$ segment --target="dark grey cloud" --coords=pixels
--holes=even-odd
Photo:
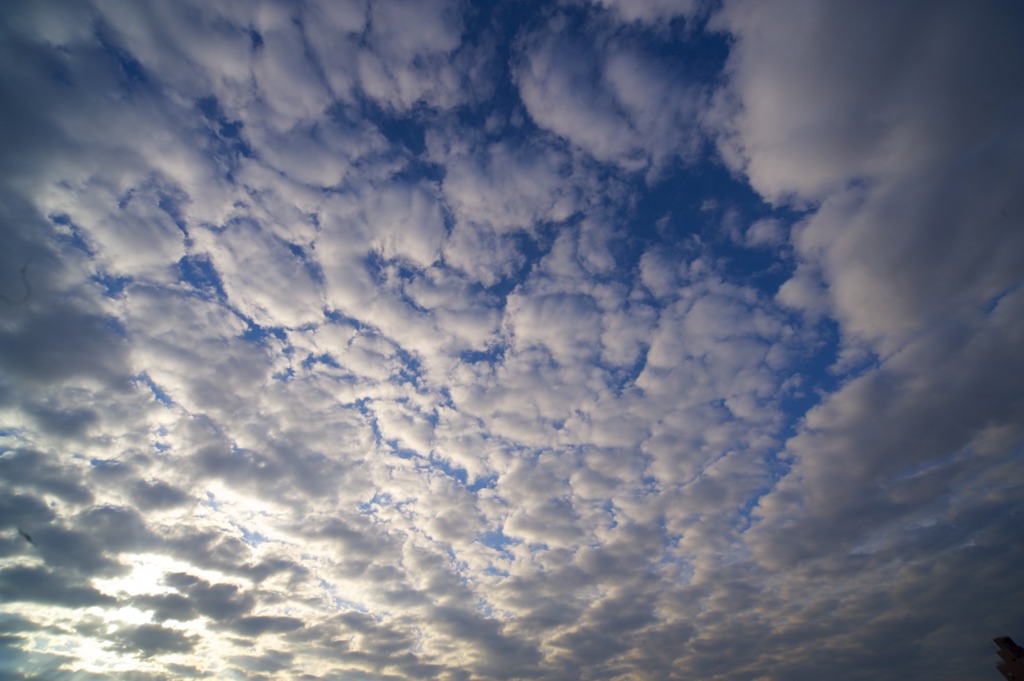
[[[189,527],[183,530],[171,528],[166,534],[162,549],[170,555],[202,568],[260,581],[271,576],[290,574],[294,576],[302,576],[304,568],[286,557],[280,556],[261,557],[254,554],[253,547],[241,538],[224,532]]]
[[[261,636],[269,633],[274,634],[292,632],[305,626],[303,620],[294,617],[280,616],[254,615],[241,618],[235,622],[231,628],[238,633],[245,636]]]
[[[0,517],[4,518],[6,522],[16,527],[27,528],[33,528],[38,525],[50,522],[54,517],[54,511],[36,496],[22,493],[10,493],[0,498]]]
[[[127,569],[116,557],[115,550],[108,553],[103,543],[87,531],[70,528],[54,524],[34,528],[32,534],[39,553],[46,563],[62,571],[76,572],[87,578],[102,575],[111,576],[124,573]]]
[[[0,570],[0,591],[4,596],[4,600],[10,602],[20,601],[69,607],[108,606],[115,604],[115,599],[105,595],[82,581],[66,577],[60,573],[41,567],[15,566]]]
[[[142,610],[151,611],[154,619],[158,622],[164,622],[168,620],[187,621],[198,617],[199,611],[193,601],[185,596],[175,593],[170,594],[150,595],[139,596],[131,600],[132,604]]]
[[[188,595],[189,600],[195,610],[216,621],[237,619],[251,611],[256,601],[252,595],[244,592],[240,587],[234,584],[211,584],[206,581],[184,573],[176,573],[165,576],[164,582]]]
[[[156,655],[179,653],[188,653],[193,650],[199,637],[195,636],[189,636],[179,631],[156,625],[144,624],[138,626],[119,629],[114,635],[114,647],[129,653],[138,654],[143,657],[150,657]]]
[[[191,498],[187,493],[161,480],[150,481],[136,480],[133,484],[130,491],[133,502],[143,511],[158,509],[174,508],[190,502]]]
[[[261,656],[251,655],[241,655],[229,657],[229,661],[242,668],[254,672],[261,672],[272,673],[282,671],[290,668],[294,659],[294,655],[281,651],[268,651]]]
[[[79,470],[62,462],[57,461],[41,452],[33,450],[14,450],[6,452],[0,460],[0,469],[3,473],[5,482],[11,486],[23,486],[31,488],[37,493],[52,494],[66,503],[75,504],[88,504],[94,499],[91,491],[83,484]]]

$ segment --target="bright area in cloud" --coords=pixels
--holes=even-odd
[[[4,678],[489,679],[981,679],[993,670],[987,638],[1023,633],[1020,533],[1024,442],[1024,117],[1024,11],[1013,1],[916,3],[757,1],[128,3],[7,1],[0,22],[0,238],[0,669]]]

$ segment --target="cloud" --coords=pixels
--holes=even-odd
[[[114,600],[91,587],[80,583],[69,582],[45,568],[11,567],[0,571],[0,589],[4,594],[6,602],[25,601],[73,608],[112,604]]]
[[[446,1],[422,3],[411,1],[372,5],[369,17],[369,41],[373,48],[360,54],[358,70],[363,88],[372,97],[396,109],[405,109],[420,101],[449,108],[457,102],[459,76],[447,56],[460,45],[461,34],[460,3]]]
[[[992,131],[1015,138],[1019,133],[1005,116],[1006,103],[976,91],[1011,78],[1015,62],[996,43],[1016,51],[1011,29],[996,26],[970,60],[951,63],[952,53],[937,52],[937,44],[980,44],[980,30],[1000,14],[996,6],[968,9],[946,5],[923,21],[908,8],[873,7],[856,13],[784,3],[772,10],[778,22],[757,20],[766,7],[732,2],[715,19],[737,35],[728,94],[739,106],[723,144],[726,159],[738,164],[766,199],[817,202],[792,237],[803,264],[779,292],[782,301],[820,314],[827,303],[853,345],[861,342],[884,358],[880,367],[850,382],[806,416],[803,430],[787,445],[795,458],[794,469],[777,491],[762,499],[766,528],[781,519],[782,499],[794,492],[810,504],[806,518],[826,512],[832,519],[874,516],[882,523],[903,516],[900,505],[879,499],[927,477],[936,482],[932,494],[952,483],[952,461],[986,428],[956,396],[976,401],[986,389],[959,382],[958,376],[986,374],[976,344],[991,342],[993,367],[1014,361],[1000,348],[1017,334],[1000,313],[1015,304],[1013,291],[1024,267],[1003,249],[1013,242],[1009,221],[993,207],[1015,204],[1010,190],[988,171],[1004,176],[1016,162],[996,149]],[[813,29],[795,40],[780,17],[797,10]],[[958,385],[933,401],[923,396],[937,383]],[[851,522],[844,527],[863,540],[866,527]],[[933,375],[928,367],[941,355],[942,375]],[[935,430],[939,423],[957,423],[956,433]],[[871,31],[874,47],[868,51],[859,37]],[[876,485],[898,475],[891,493]],[[833,527],[821,541],[839,540]],[[866,503],[857,513],[844,504]],[[827,82],[845,83],[844,87],[822,87]],[[983,313],[997,299],[1000,307]]]
[[[303,621],[299,618],[279,616],[249,616],[239,619],[233,628],[239,634],[247,636],[260,636],[270,633],[279,633],[290,632],[303,626]]]
[[[209,250],[211,264],[216,268],[226,295],[246,317],[261,325],[296,327],[319,321],[322,317],[323,304],[317,284],[312,278],[303,258],[301,247],[284,242],[272,234],[267,234],[251,223],[241,222],[227,226],[218,233],[197,234],[197,241]]]
[[[700,9],[700,3],[696,0],[643,0],[628,2],[621,0],[597,0],[595,4],[609,9],[626,22],[638,21],[644,23],[656,23],[674,19],[680,17],[688,19],[697,14]]]
[[[628,171],[658,169],[673,159],[691,157],[701,145],[701,139],[696,128],[696,116],[701,98],[699,88],[672,77],[668,66],[633,44],[613,42],[600,52],[563,17],[556,17],[545,28],[523,38],[514,75],[524,104],[532,119],[540,126],[563,138],[600,161],[617,165]]]
[[[780,245],[785,239],[785,227],[777,220],[769,218],[765,218],[756,221],[747,228],[745,235],[745,244],[752,247],[768,247]]]
[[[841,376],[855,365],[863,373],[843,377],[839,387],[806,414],[782,453],[787,471],[771,491],[760,498],[746,540],[762,565],[853,583],[855,574],[889,574],[891,581],[870,588],[871,599],[904,598],[913,579],[896,565],[924,565],[938,554],[941,574],[966,559],[978,542],[993,551],[989,538],[998,522],[969,491],[1012,460],[1019,445],[1008,430],[1017,417],[1001,405],[1017,404],[1017,386],[995,377],[1016,364],[1012,347],[1020,334],[1010,312],[1018,303],[1022,265],[1014,259],[1008,211],[996,220],[994,206],[1015,205],[1015,196],[994,174],[1006,176],[1017,162],[1002,152],[992,136],[1015,139],[1020,129],[1006,117],[1008,102],[983,93],[1014,77],[1016,39],[1004,24],[1009,6],[966,8],[945,4],[925,18],[908,8],[864,7],[856,12],[786,3],[771,7],[729,2],[715,20],[736,35],[729,85],[721,100],[734,104],[720,148],[727,162],[743,172],[765,199],[809,209],[791,237],[801,263],[779,292],[779,300],[814,315],[832,314],[841,327],[844,347],[834,368]],[[920,621],[892,619],[873,611],[840,613],[837,618],[848,623],[871,621],[870,629],[923,626]],[[996,601],[979,594],[972,617],[998,619]],[[939,44],[977,45],[970,60],[957,60]],[[976,509],[970,539],[958,530],[966,505]],[[785,17],[799,15],[810,29],[794,33]],[[897,654],[879,648],[876,664],[888,664]],[[873,35],[870,50],[859,36]]]
[[[193,650],[198,637],[186,635],[178,631],[155,625],[143,624],[132,628],[119,630],[115,634],[115,647],[127,651],[133,652],[137,651],[143,657],[148,657],[159,654],[176,653],[187,653]]]
[[[805,428],[787,444],[788,453],[794,458],[792,474],[774,491],[760,501],[766,519],[757,532],[774,532],[783,525],[800,524],[800,542],[790,541],[771,552],[760,538],[756,545],[776,555],[793,550],[793,556],[818,552],[810,546],[820,542],[873,546],[880,523],[914,528],[924,507],[933,518],[954,512],[955,503],[944,495],[965,481],[1001,465],[997,460],[1011,453],[1014,438],[1006,429],[1015,429],[1019,387],[1000,377],[1015,368],[1013,347],[1021,331],[1013,317],[1021,299],[1019,294],[1006,299],[988,318],[975,320],[979,327],[967,340],[956,332],[937,333],[915,341],[877,369],[851,381],[806,415]],[[945,368],[940,374],[924,372],[923,367],[937,363]],[[805,511],[794,514],[789,500],[801,499]],[[839,531],[836,526],[838,518],[848,518]]]
[[[1018,601],[1020,487],[1022,299],[1018,194],[1020,10],[1008,3],[826,6],[795,2],[571,2],[552,8],[465,2],[53,3],[4,4],[0,45],[0,383],[0,675],[58,678],[647,679],[967,678],[988,661],[977,631],[1011,632],[1024,625],[1005,603]]]
[[[730,116],[718,118],[725,132],[719,142],[726,160],[749,177],[752,185],[769,201],[821,202],[793,237],[801,257],[821,270],[831,305],[847,330],[887,354],[918,329],[952,308],[965,311],[983,306],[1019,281],[1021,268],[1012,217],[1021,211],[1012,188],[1001,179],[1013,175],[1017,156],[1004,152],[1006,139],[1018,139],[1020,131],[1009,113],[1017,104],[992,94],[1019,75],[1019,42],[1013,22],[1005,23],[1002,5],[967,8],[945,3],[923,20],[911,7],[827,8],[792,2],[771,6],[740,2],[726,4],[714,23],[735,33],[738,42],[730,57],[731,80],[721,96],[735,106]],[[809,28],[794,37],[787,19],[798,16]],[[961,60],[941,46],[963,45],[971,59]]]

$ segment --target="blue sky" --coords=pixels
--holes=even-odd
[[[1024,194],[1024,15],[1017,2],[855,2],[700,0],[153,2],[6,1],[0,28],[0,676],[28,679],[699,679],[703,681],[986,679],[995,674],[991,637],[1024,634],[1020,574],[1024,432]]]

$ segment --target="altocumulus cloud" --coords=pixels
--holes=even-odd
[[[8,0],[0,12],[0,672],[5,678],[510,679],[980,680],[993,674],[987,637],[1024,632],[1021,531],[1024,490],[1024,10],[1012,0],[844,3],[788,0],[505,2],[129,2]]]

